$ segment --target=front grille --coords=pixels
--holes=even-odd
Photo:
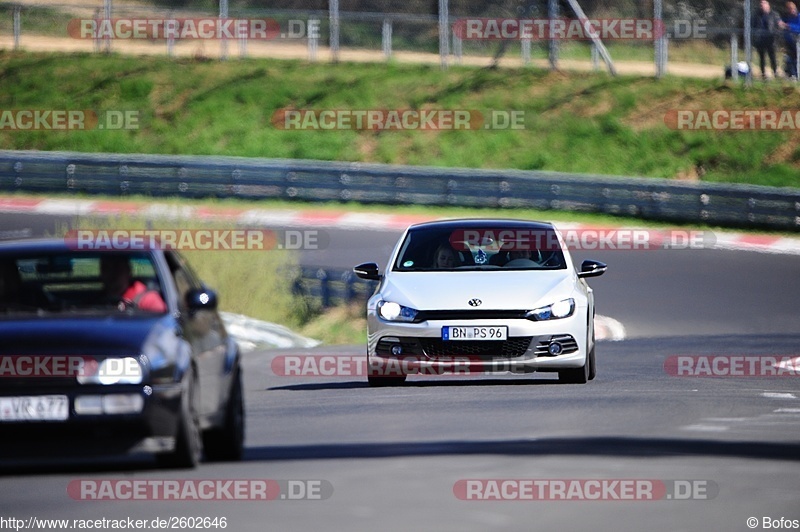
[[[578,350],[578,346],[576,340],[570,335],[560,335],[558,336],[553,336],[548,340],[542,340],[536,345],[535,350],[536,356],[554,356],[549,353],[548,349],[551,343],[558,342],[562,345],[563,350],[561,354],[567,354],[572,353]]]
[[[482,320],[505,319],[526,319],[527,310],[419,310],[414,322],[421,322],[431,320]]]
[[[445,357],[464,357],[468,356],[486,358],[498,357],[503,358],[514,358],[523,356],[530,345],[532,337],[512,337],[505,341],[444,341],[439,338],[420,338],[419,340],[425,355],[432,358]]]

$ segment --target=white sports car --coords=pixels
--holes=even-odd
[[[559,382],[584,383],[595,378],[594,296],[584,278],[602,275],[607,270],[604,263],[586,260],[577,272],[562,238],[552,224],[519,220],[469,219],[431,222],[413,225],[406,230],[393,251],[388,269],[382,276],[376,263],[366,263],[355,267],[354,272],[361,278],[381,281],[367,305],[369,384],[375,386],[403,384],[408,374],[460,374],[545,371],[558,372]]]

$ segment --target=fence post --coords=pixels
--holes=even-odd
[[[655,62],[656,78],[661,78],[664,74],[664,44],[665,44],[663,32],[663,9],[662,0],[654,0],[654,23],[660,34],[656,36],[654,43],[655,45]]]
[[[339,62],[339,4],[338,0],[329,0],[329,11],[330,33],[330,46],[332,61],[335,62]]]
[[[745,85],[748,87],[752,86],[752,53],[751,18],[752,14],[751,7],[751,0],[744,0],[744,42],[745,60],[748,66],[745,81]]]
[[[382,45],[384,56],[387,61],[391,58],[392,52],[392,21],[388,18],[383,20],[382,29]]]
[[[448,0],[439,0],[439,48],[441,69],[448,69],[449,43],[449,9]]]
[[[549,50],[548,51],[548,57],[551,70],[556,70],[558,67],[558,53],[559,53],[557,40],[554,38],[552,30],[552,23],[559,17],[558,0],[548,0],[548,20],[549,18],[548,30],[550,33],[548,41]]]
[[[591,57],[593,70],[597,71],[600,67],[599,62],[599,50],[596,44],[592,42],[591,49]]]
[[[170,58],[174,57],[174,48],[175,42],[174,33],[170,32],[169,36],[166,41],[167,50],[168,56]],[[174,11],[169,11],[168,21],[174,20]]]
[[[453,32],[453,51],[455,59],[455,64],[461,64],[462,60],[463,52],[463,41],[457,34],[457,32]]]
[[[106,20],[110,20],[112,16],[112,0],[104,0],[104,17]],[[106,53],[110,53],[111,49],[111,42],[110,38],[107,34],[104,38],[104,48]]]
[[[14,43],[13,47],[14,51],[18,51],[20,47],[20,43],[21,23],[20,19],[21,13],[21,5],[15,5],[13,9],[13,31]]]
[[[223,36],[220,42],[220,60],[227,60],[228,56],[228,44],[227,39]],[[219,5],[219,19],[223,20],[228,17],[228,0],[220,0]]]
[[[522,39],[521,44],[521,52],[523,64],[527,66],[531,64],[531,39],[526,37]]]
[[[316,62],[317,58],[318,44],[318,35],[319,35],[317,31],[312,31],[311,28],[319,28],[321,22],[317,19],[309,19],[307,24],[309,29],[307,41],[309,58],[309,62]]]
[[[245,28],[241,28],[240,24],[236,24],[237,32],[239,32],[238,37],[239,50],[239,54],[240,58],[247,58],[247,47],[249,35],[249,30]]]
[[[730,41],[731,43],[731,79],[734,81],[738,81],[738,35],[732,32]]]

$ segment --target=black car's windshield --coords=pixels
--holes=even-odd
[[[76,313],[164,313],[166,309],[157,272],[148,253],[94,253],[81,251],[51,253],[0,254],[0,317],[34,313],[41,314],[69,312]]]
[[[490,271],[564,269],[566,264],[558,237],[554,230],[545,228],[495,225],[488,225],[479,227],[423,227],[410,230],[401,246],[397,259],[392,268],[396,271]]]

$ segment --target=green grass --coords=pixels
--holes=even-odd
[[[95,152],[227,155],[354,161],[457,167],[538,169],[567,172],[649,176],[672,178],[680,174],[699,175],[702,180],[800,187],[800,159],[796,136],[783,132],[721,132],[669,130],[663,118],[670,109],[800,108],[800,93],[794,85],[778,83],[757,86],[750,90],[720,81],[668,77],[659,81],[649,78],[611,77],[603,73],[563,74],[531,69],[484,69],[457,66],[445,72],[434,66],[389,64],[308,64],[304,62],[251,59],[226,62],[87,54],[67,55],[0,52],[0,109],[62,109],[135,110],[140,113],[139,130],[37,131],[0,130],[0,145],[9,149],[69,150]],[[286,131],[272,125],[273,114],[280,109],[460,109],[524,111],[524,130],[432,131]]]

